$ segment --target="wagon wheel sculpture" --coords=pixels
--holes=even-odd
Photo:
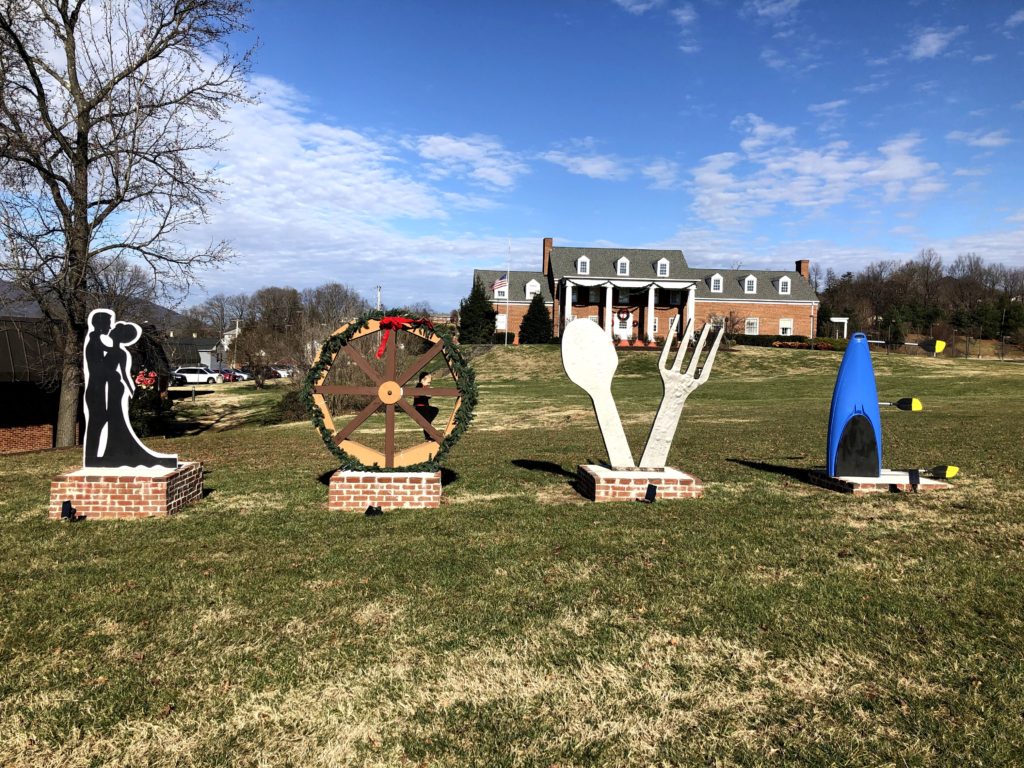
[[[314,421],[328,446],[349,469],[396,469],[426,464],[433,461],[442,449],[448,449],[457,438],[456,427],[468,424],[476,400],[472,373],[454,344],[434,331],[429,321],[395,317],[369,317],[338,328],[325,345],[319,362],[309,373],[307,389],[314,412]],[[454,398],[455,402],[446,425],[441,429],[434,426],[417,411],[409,400],[418,396]],[[407,384],[441,354],[455,382],[456,387],[427,387]],[[325,383],[340,354],[356,365],[371,382],[370,386],[329,385]],[[385,414],[384,447],[383,452],[360,442],[353,437],[366,421],[383,408]],[[400,410],[414,421],[430,438],[401,450],[396,449],[396,420]],[[325,397],[331,395],[370,396],[370,402],[355,415],[346,414],[344,423],[332,415]],[[398,334],[409,334],[427,341],[431,346],[400,372],[397,367]],[[383,333],[377,356],[385,359],[382,373],[350,342],[377,332]]]

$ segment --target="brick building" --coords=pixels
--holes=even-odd
[[[809,282],[809,260],[797,260],[794,271],[740,270],[689,268],[681,250],[555,247],[551,238],[542,240],[542,269],[538,272],[510,271],[506,287],[491,288],[506,271],[500,270],[474,270],[474,279],[480,281],[491,297],[497,317],[497,330],[517,334],[533,295],[539,292],[550,312],[556,337],[571,319],[589,318],[601,325],[616,341],[647,341],[664,339],[672,316],[680,316],[679,333],[690,319],[698,331],[707,322],[721,323],[731,321],[737,333],[756,335],[813,335],[817,324],[818,298]]]
[[[37,318],[3,317],[0,321],[0,397],[6,405],[0,410],[0,454],[5,454],[53,448],[60,394],[55,387],[56,372],[53,368],[54,360],[48,351],[52,345],[44,323]]]

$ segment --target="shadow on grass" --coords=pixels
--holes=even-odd
[[[559,464],[548,461],[528,459],[517,459],[510,461],[514,466],[532,471],[546,472],[547,473],[569,478],[575,478],[576,474],[566,470]]]
[[[742,465],[755,470],[781,475],[806,483],[811,484],[809,477],[810,469],[804,468],[787,466],[734,458],[727,459],[733,463]]]

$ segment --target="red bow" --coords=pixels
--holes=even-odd
[[[398,330],[415,324],[424,325],[433,330],[433,325],[429,319],[423,319],[415,320],[410,318],[398,316],[385,316],[380,321],[380,327],[383,331],[382,339],[376,354],[377,359],[381,358],[385,350],[390,334],[391,330]]]

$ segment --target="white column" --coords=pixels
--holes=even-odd
[[[605,330],[610,338],[613,334],[612,301],[614,287],[610,283],[605,286]]]
[[[694,331],[696,330],[695,321],[695,286],[691,286],[688,290],[686,302],[686,309],[684,321],[679,324],[685,327],[686,321],[690,322]]]
[[[646,323],[647,329],[647,341],[654,341],[654,323],[655,301],[655,295],[656,287],[653,283],[649,288],[648,294],[647,311]]]
[[[572,283],[567,280],[564,283],[563,308],[563,321],[562,328],[564,328],[571,321],[572,295]]]

